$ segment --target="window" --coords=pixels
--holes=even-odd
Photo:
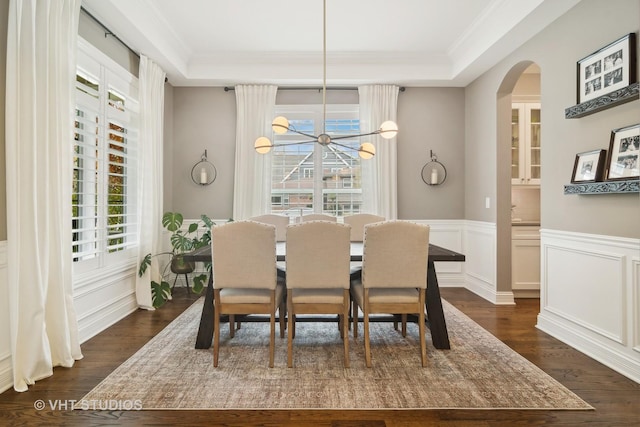
[[[86,43],[80,43],[76,81],[76,112],[73,145],[72,227],[73,233],[73,258],[76,263],[95,268],[106,265],[110,259],[116,260],[131,256],[131,249],[137,245],[136,184],[136,171],[138,130],[137,126],[138,118],[137,79],[111,62],[108,58]]]
[[[272,154],[272,175],[271,200],[282,200],[280,204],[272,203],[272,213],[285,214],[295,217],[312,212],[324,213],[340,217],[360,212],[362,201],[360,158],[357,152],[332,144],[324,147],[317,143],[274,147]],[[276,115],[282,115],[288,118],[291,126],[304,133],[317,135],[324,132],[331,136],[336,135],[356,135],[360,133],[360,125],[357,105],[328,105],[324,130],[322,105],[307,105],[285,106],[276,106]],[[274,133],[274,144],[306,141],[306,137],[290,132],[280,135]],[[340,140],[340,143],[357,149],[361,142],[358,138]]]

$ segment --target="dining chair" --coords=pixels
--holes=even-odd
[[[351,233],[350,238],[351,242],[362,242],[364,237],[364,226],[368,224],[385,221],[385,217],[379,215],[359,213],[359,214],[348,215],[343,218],[344,223],[351,225]],[[361,273],[362,265],[362,261],[352,261],[350,264],[350,270],[351,278],[354,279],[358,277]]]
[[[324,214],[308,214],[303,216],[299,218],[301,218],[301,222],[316,221],[322,220],[323,221],[337,222],[337,217],[332,215]]]
[[[349,290],[350,225],[324,221],[309,221],[289,226],[287,231],[286,252],[287,273],[286,282],[287,289],[288,337],[288,366],[293,368],[293,343],[295,336],[296,314],[337,314],[340,334],[343,341],[344,353],[344,367],[349,367],[348,330]]]
[[[214,367],[218,366],[220,342],[220,317],[229,314],[230,338],[234,337],[234,314],[270,314],[269,367],[274,367],[275,311],[279,309],[280,335],[284,339],[285,287],[283,280],[279,280],[276,273],[276,226],[250,221],[237,221],[218,226],[212,228],[212,246],[214,301],[214,328],[213,361]]]
[[[266,214],[248,218],[250,220],[262,223],[276,225],[276,242],[284,242],[286,239],[286,235],[287,227],[290,223],[290,217],[284,215],[270,214]],[[284,261],[279,261],[276,263],[279,276],[284,277],[286,273],[286,265]]]
[[[372,214],[361,213],[345,216],[344,216],[343,220],[345,224],[351,225],[351,231],[350,240],[353,242],[362,242],[364,238],[364,226],[368,224],[385,221],[386,219],[385,217]]]
[[[290,218],[284,215],[270,214],[260,215],[249,218],[249,220],[262,223],[275,225],[276,229],[276,242],[284,242],[286,238],[286,233],[287,227],[290,222]]]
[[[386,221],[365,226],[362,273],[361,278],[353,279],[351,285],[351,293],[353,304],[353,313],[357,313],[358,306],[362,311],[364,322],[365,358],[367,367],[371,367],[371,355],[369,325],[369,316],[373,313],[384,313],[401,314],[403,318],[403,336],[406,336],[406,314],[417,314],[422,367],[426,366],[425,317],[425,294],[427,283],[427,272],[430,226],[404,221]],[[354,337],[357,337],[358,317],[353,315]]]

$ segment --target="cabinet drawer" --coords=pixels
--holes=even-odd
[[[519,239],[517,240],[524,239],[535,239],[537,240],[541,237],[539,232],[540,226],[512,226],[512,240]]]

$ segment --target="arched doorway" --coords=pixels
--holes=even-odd
[[[504,77],[497,94],[497,148],[496,199],[497,265],[496,277],[497,281],[497,292],[502,295],[523,296],[536,296],[530,293],[517,295],[521,291],[512,289],[512,263],[513,259],[512,246],[512,230],[513,210],[512,189],[517,189],[516,195],[519,199],[521,191],[527,189],[521,194],[534,196],[536,188],[538,192],[537,200],[539,210],[539,188],[540,166],[538,161],[534,168],[527,166],[529,171],[538,168],[526,179],[517,175],[518,166],[514,158],[517,154],[512,144],[514,136],[513,124],[514,116],[514,95],[516,101],[540,101],[539,94],[539,81],[540,71],[538,66],[531,61],[522,61],[511,68]],[[516,90],[517,86],[522,85],[522,77],[533,72],[537,73],[538,84],[537,100],[535,92],[523,95],[521,90]],[[539,161],[539,150],[537,159]]]

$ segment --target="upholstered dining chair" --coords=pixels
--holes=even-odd
[[[343,219],[344,223],[351,225],[351,234],[350,238],[351,242],[362,242],[364,237],[364,229],[365,225],[373,223],[385,221],[386,218],[378,215],[361,213],[345,216]],[[352,261],[350,264],[350,273],[352,279],[356,279],[361,273],[362,265],[362,261]]]
[[[301,218],[301,222],[316,221],[320,220],[324,221],[337,222],[337,217],[335,216],[330,215],[326,214],[308,214],[303,216],[299,218]]]
[[[421,362],[423,367],[427,364],[425,334],[425,294],[427,282],[427,270],[430,226],[404,221],[386,221],[365,226],[362,273],[361,278],[352,280],[351,293],[353,304],[353,312],[357,313],[358,306],[362,310],[364,322],[365,359],[367,367],[372,367],[369,328],[369,315],[373,313],[382,313],[403,314],[403,336],[406,335],[406,314],[417,314],[420,345]],[[354,337],[357,337],[358,317],[353,315]]]
[[[276,242],[284,242],[286,238],[286,233],[287,227],[290,222],[290,218],[284,215],[270,214],[261,215],[249,218],[249,220],[262,223],[275,225],[276,229]]]
[[[250,221],[237,221],[218,226],[212,228],[212,246],[214,301],[215,312],[214,319],[213,367],[218,367],[220,343],[220,316],[229,315],[230,337],[234,337],[234,314],[270,314],[269,368],[274,366],[275,317],[276,310],[279,309],[280,335],[284,339],[284,304],[285,286],[282,280],[278,280],[276,272],[276,226]]]
[[[284,215],[270,214],[266,214],[248,218],[250,220],[262,223],[276,225],[276,242],[284,242],[286,239],[286,233],[287,227],[290,222],[290,217]],[[284,261],[277,262],[277,267],[279,276],[284,277],[286,273],[286,265]]]
[[[357,214],[349,215],[343,218],[344,223],[351,225],[351,233],[350,240],[353,242],[362,242],[364,238],[364,226],[368,224],[385,221],[387,219],[385,217],[372,214],[361,213]]]
[[[286,250],[287,275],[286,280],[287,289],[288,337],[288,366],[293,368],[293,344],[296,326],[296,314],[338,314],[340,335],[343,341],[344,353],[344,367],[349,367],[348,331],[349,290],[350,226],[326,221],[310,221],[289,226],[287,231]]]

